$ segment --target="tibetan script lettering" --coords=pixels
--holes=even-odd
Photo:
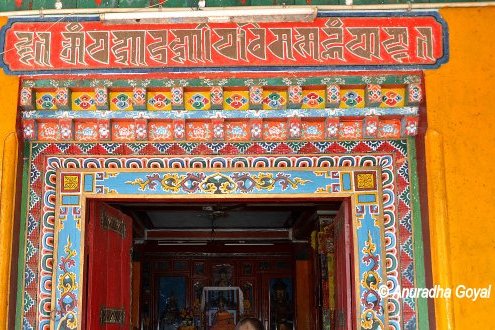
[[[243,67],[348,66],[435,66],[447,57],[444,53],[445,30],[438,15],[425,16],[357,17],[318,17],[314,22],[237,24],[233,23],[197,24],[122,24],[110,25],[97,21],[60,22],[56,25],[40,22],[13,22],[9,28],[4,30],[3,63],[8,72],[64,71],[95,70],[150,69],[196,67]]]

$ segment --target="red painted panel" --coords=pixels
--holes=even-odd
[[[356,329],[353,312],[353,303],[352,299],[353,295],[353,258],[350,216],[349,203],[344,201],[334,221],[335,249],[335,262],[336,302],[335,329]]]
[[[131,258],[132,236],[132,219],[118,210],[100,202],[91,202],[88,224],[86,233],[87,237],[86,244],[86,266],[87,284],[85,312],[86,318],[86,329],[130,329],[131,303]],[[107,323],[102,323],[101,316],[103,308],[107,308]],[[121,310],[124,314],[122,318]]]
[[[108,24],[99,21],[57,22],[14,22],[5,31],[3,49],[7,50],[2,58],[8,72],[81,70],[138,69],[200,67],[353,66],[378,66],[388,65],[401,66],[420,65],[432,66],[446,60],[446,31],[443,27],[439,15],[431,13],[409,16],[405,13],[401,16],[390,15],[385,17],[362,12],[360,16],[338,17],[318,17],[313,22],[241,24],[231,23],[194,24]]]

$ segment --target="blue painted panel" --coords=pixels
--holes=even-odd
[[[361,203],[372,203],[376,202],[376,195],[374,194],[360,194],[362,195],[358,195],[358,202]]]
[[[84,192],[92,192],[93,190],[94,178],[93,174],[85,174],[84,177]]]
[[[79,203],[80,197],[76,195],[64,195],[66,196],[62,196],[62,205],[78,205]]]
[[[295,109],[267,110],[247,110],[243,111],[231,110],[225,111],[221,110],[175,111],[106,111],[102,110],[92,111],[49,111],[45,110],[27,111],[22,112],[23,118],[28,119],[42,119],[51,118],[55,119],[64,118],[71,118],[76,119],[80,118],[133,119],[137,118],[156,119],[188,119],[221,118],[232,119],[255,118],[286,118],[290,117],[311,118],[341,117],[360,116],[383,115],[417,115],[420,108],[412,106],[413,107],[387,108],[378,108],[374,107],[360,108],[351,108],[347,109],[341,108],[315,109]]]
[[[351,177],[349,173],[343,173],[342,176],[343,191],[347,191],[351,190]]]

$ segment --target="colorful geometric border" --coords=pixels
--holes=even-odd
[[[31,143],[27,151],[31,156],[28,171],[30,188],[26,201],[27,205],[24,277],[19,285],[24,288],[22,300],[22,321],[25,328],[48,329],[53,309],[51,303],[52,285],[55,212],[57,208],[57,170],[67,169],[72,174],[80,173],[79,186],[75,185],[73,177],[68,179],[69,184],[63,194],[67,203],[78,204],[77,195],[97,190],[97,180],[89,180],[83,169],[114,168],[118,174],[127,168],[156,169],[172,168],[176,169],[211,168],[276,168],[283,173],[280,168],[327,168],[336,167],[334,172],[343,173],[341,183],[347,185],[347,176],[343,176],[346,167],[365,167],[366,172],[374,166],[381,168],[381,174],[377,176],[377,181],[381,181],[382,194],[377,195],[379,205],[382,200],[387,284],[391,290],[398,286],[413,288],[415,281],[412,222],[407,144],[405,140],[387,141],[318,142],[198,143],[66,143]],[[395,329],[416,328],[417,309],[415,300],[402,301],[391,299],[387,303],[388,324]],[[58,210],[60,216],[78,220],[81,215],[81,209],[71,207]],[[67,246],[67,250],[78,249],[72,237],[71,242],[60,240],[60,246]],[[370,213],[372,209],[366,205],[355,209],[358,215]],[[360,189],[372,189],[363,184]],[[333,193],[331,183],[328,192]],[[116,188],[108,185],[109,190]]]
[[[264,73],[261,78],[229,78],[179,79],[175,78],[151,79],[107,80],[93,79],[89,81],[79,80],[23,80],[20,101],[22,110],[24,139],[39,141],[73,141],[84,142],[107,141],[123,142],[142,141],[164,142],[179,141],[294,141],[344,140],[370,138],[393,139],[416,135],[418,131],[419,115],[419,105],[423,99],[422,78],[417,74],[411,73],[396,75],[387,73],[364,76],[350,74],[337,76],[302,75],[296,78],[280,78]],[[384,101],[383,91],[394,94],[400,101]],[[151,101],[160,107],[151,109],[145,105]],[[232,93],[237,93],[235,101],[231,100]]]

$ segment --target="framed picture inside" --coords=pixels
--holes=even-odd
[[[293,293],[293,283],[292,278],[286,277],[284,278],[271,278],[269,284],[269,297],[270,301],[269,303],[270,325],[269,330],[290,330],[294,329],[294,316]]]
[[[239,287],[204,287],[203,290],[202,301],[202,305],[205,315],[208,328],[223,325],[235,325],[238,320],[238,316],[242,313],[243,309],[241,304],[242,292]]]
[[[158,318],[160,330],[176,329],[177,326],[180,320],[180,311],[186,307],[186,278],[182,276],[162,276],[158,278]]]

